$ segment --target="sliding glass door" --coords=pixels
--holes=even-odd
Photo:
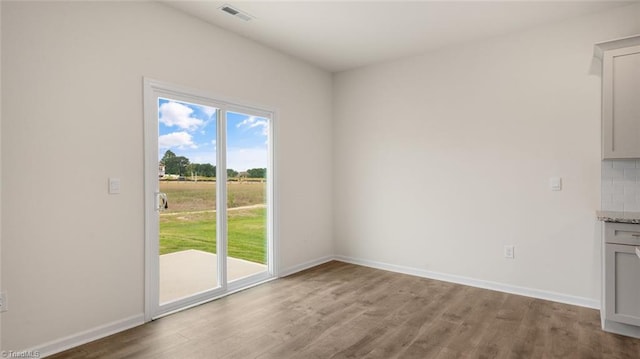
[[[215,99],[154,81],[145,80],[145,166],[146,306],[146,320],[177,310],[200,303],[270,278],[272,274],[273,243],[272,238],[271,141],[272,113]]]
[[[226,202],[227,244],[227,274],[229,282],[244,282],[254,274],[265,270],[268,263],[268,214],[267,205],[269,201],[267,176],[269,159],[269,134],[270,122],[269,118],[231,111],[225,113],[227,160]]]

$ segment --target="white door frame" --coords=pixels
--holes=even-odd
[[[145,321],[147,321],[218,298],[248,287],[277,277],[277,256],[274,195],[275,180],[274,143],[275,111],[252,106],[242,105],[234,101],[222,100],[202,92],[147,78],[143,78],[144,96],[144,193],[145,241]],[[156,213],[158,184],[158,97],[162,97],[217,108],[216,144],[218,149],[216,153],[217,184],[223,184],[223,190],[216,184],[217,262],[219,287],[202,292],[181,300],[161,305],[159,301],[159,234],[158,217]],[[269,119],[269,129],[267,184],[267,270],[268,271],[227,283],[227,270],[226,189],[226,114],[230,111]]]

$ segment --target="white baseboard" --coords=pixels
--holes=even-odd
[[[335,256],[326,256],[320,258],[289,267],[283,270],[279,270],[278,277],[283,277],[288,276],[301,271],[329,262],[335,259]]]
[[[589,298],[574,296],[553,292],[511,285],[507,284],[442,273],[404,266],[343,256],[334,256],[335,260],[364,266],[379,269],[422,277],[432,279],[503,292],[546,300],[596,309],[600,309],[600,302]]]
[[[49,356],[80,345],[129,329],[139,325],[144,324],[144,314],[140,314],[134,316],[110,323],[100,326],[66,337],[42,344],[32,349],[26,350],[26,352],[39,352],[41,357]]]

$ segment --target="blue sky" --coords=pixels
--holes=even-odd
[[[179,156],[185,156],[193,163],[209,163],[216,166],[216,108],[160,98],[158,98],[159,132],[158,144],[159,150],[159,160],[163,157],[164,153],[169,149]],[[268,137],[268,120],[264,118],[246,115],[241,113],[227,112],[227,168],[242,171],[252,168],[266,168],[268,159],[267,141]]]

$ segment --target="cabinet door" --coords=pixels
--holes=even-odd
[[[605,305],[606,319],[623,323],[640,326],[640,258],[635,250],[640,247],[628,245],[606,244],[605,252]]]
[[[638,98],[640,91],[640,46],[632,46],[604,52],[602,87],[603,159],[628,158],[640,158],[640,102]]]

